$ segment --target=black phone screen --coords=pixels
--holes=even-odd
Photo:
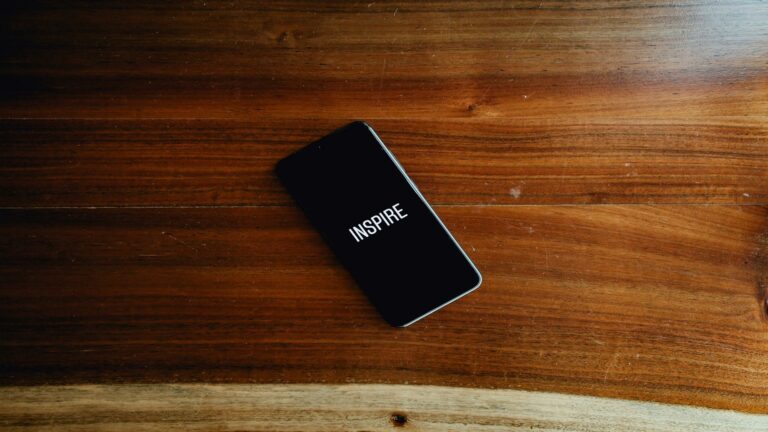
[[[303,211],[387,322],[394,326],[406,326],[478,287],[482,281],[480,273],[451,235],[390,152],[366,123],[354,122],[288,156],[277,164],[277,175]]]

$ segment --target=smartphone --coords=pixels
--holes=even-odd
[[[286,157],[278,162],[276,168],[277,175],[293,198],[385,320],[395,327],[405,327],[478,288],[482,280],[481,274],[451,234],[397,161],[370,126],[359,120],[341,128]]]

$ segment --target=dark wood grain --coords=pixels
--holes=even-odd
[[[4,61],[0,71],[6,94],[0,112],[5,117],[172,118],[377,118],[422,119],[475,117],[508,120],[527,117],[556,121],[567,118],[590,122],[596,119],[674,119],[718,122],[725,119],[764,125],[766,113],[768,6],[765,2],[651,1],[529,1],[512,2],[458,2],[218,2],[67,2],[66,8],[58,1],[24,2],[4,15]]]
[[[158,396],[168,383],[384,383],[480,387],[485,401],[493,388],[555,391],[768,413],[768,304],[768,3],[759,1],[594,1],[158,2],[4,1],[0,11],[0,385],[155,383]],[[384,324],[275,180],[271,169],[279,158],[352,119],[366,119],[376,128],[485,275],[480,290],[409,329],[395,331]],[[77,389],[40,386],[26,391],[39,403]],[[60,428],[53,416],[34,420]],[[129,390],[108,386],[111,395]]]
[[[768,127],[733,124],[709,125],[678,123],[591,123],[587,124],[526,122],[374,120],[370,122],[433,204],[684,203],[768,203]],[[277,160],[345,123],[331,120],[239,122],[226,120],[186,121],[156,120],[5,120],[0,123],[0,206],[23,206],[292,205],[292,201],[276,180],[273,169]]]
[[[429,384],[533,389],[646,399],[766,413],[768,391],[768,334],[765,330],[766,210],[755,206],[610,206],[441,207],[437,210],[484,274],[485,283],[478,291],[410,328],[394,331],[381,320],[298,211],[292,208],[204,209],[3,210],[0,244],[1,383],[9,384],[116,382],[363,382]]]

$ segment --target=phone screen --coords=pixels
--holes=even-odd
[[[406,326],[475,289],[481,284],[481,275],[392,155],[375,133],[365,122],[354,122],[299,150],[278,163],[276,173],[300,207],[387,322],[394,326]]]

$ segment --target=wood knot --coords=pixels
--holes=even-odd
[[[278,44],[292,48],[295,48],[297,45],[297,37],[295,33],[291,31],[284,31],[277,36],[276,40]]]
[[[390,416],[390,422],[396,427],[404,427],[408,420],[407,415],[400,413],[392,413]]]

